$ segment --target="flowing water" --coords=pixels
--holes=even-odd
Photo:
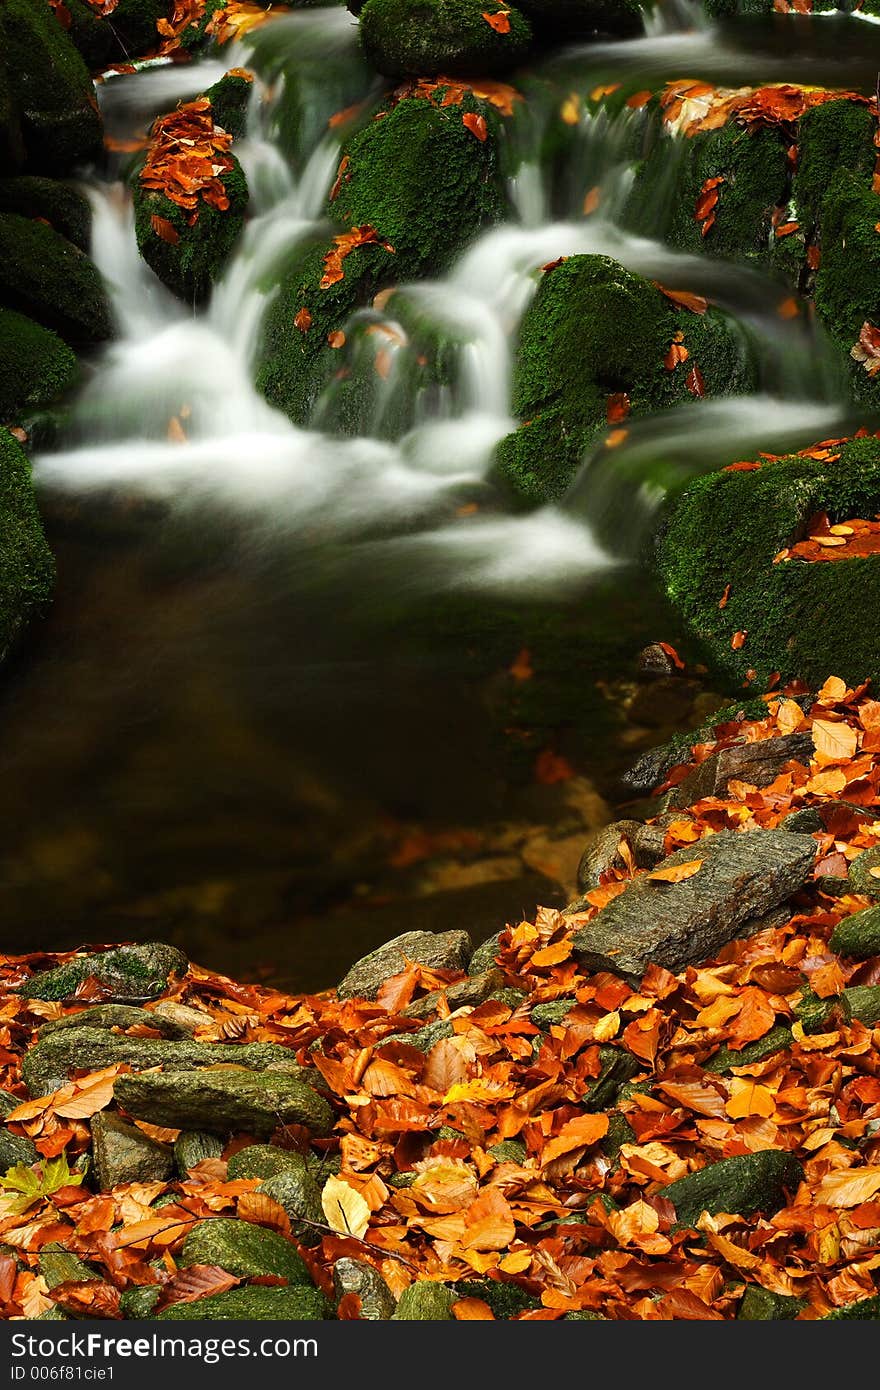
[[[683,0],[654,15],[645,38],[556,54],[535,77],[507,133],[513,151],[509,222],[484,233],[441,282],[405,286],[353,325],[358,353],[386,355],[362,435],[340,437],[334,383],[321,394],[308,430],[297,429],[254,390],[253,370],[263,316],[285,256],[317,228],[339,158],[330,116],[377,90],[357,55],[354,23],[343,9],[278,18],[221,59],[109,78],[100,91],[108,133],[122,141],[238,64],[257,72],[247,137],[235,145],[251,187],[250,221],[208,308],[196,313],[169,296],[138,256],[121,161],[88,183],[94,210],[93,255],[111,287],[120,336],[101,358],[35,473],[60,571],[56,605],[4,686],[0,759],[0,911],[6,947],[140,936],[177,938],[211,963],[309,986],[326,984],[360,951],[407,927],[467,925],[483,934],[539,900],[564,901],[574,844],[607,813],[598,797],[651,730],[622,724],[614,705],[641,645],[675,630],[643,567],[644,548],[667,490],[697,472],[760,448],[799,446],[845,426],[838,373],[811,327],[777,313],[786,292],[751,267],[680,255],[619,225],[628,183],[626,120],[582,116],[563,168],[542,160],[541,140],[559,84],[578,93],[634,73],[647,83],[685,74],[731,84],[780,79],[874,88],[880,34],[842,18],[708,29]],[[666,285],[704,293],[734,314],[757,351],[760,384],[754,397],[704,402],[634,423],[623,449],[596,451],[560,505],[513,516],[488,479],[494,445],[510,430],[511,344],[542,264],[576,252],[601,252]],[[454,367],[446,388],[413,395],[420,324],[449,343]],[[533,776],[540,755],[565,759],[565,776]],[[601,216],[582,218],[583,192],[602,188]],[[400,439],[390,426],[403,412],[412,425]]]

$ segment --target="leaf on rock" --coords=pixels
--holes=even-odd
[[[358,1239],[363,1238],[369,1226],[371,1212],[369,1206],[363,1196],[343,1179],[332,1175],[324,1185],[321,1195],[322,1208],[328,1223],[333,1230],[342,1235],[350,1235]]]
[[[465,127],[479,142],[486,142],[488,132],[485,117],[477,113],[468,112],[462,115],[462,122]]]

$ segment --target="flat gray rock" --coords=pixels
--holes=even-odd
[[[576,956],[591,969],[640,976],[651,962],[676,972],[691,964],[711,958],[749,919],[761,916],[797,892],[813,868],[817,846],[811,837],[778,831],[758,830],[738,833],[725,830],[678,851],[660,863],[659,870],[700,860],[703,865],[694,875],[678,883],[659,882],[646,876],[635,880],[590,922],[576,932],[573,939]]]
[[[100,1111],[91,1118],[94,1169],[99,1190],[106,1192],[121,1183],[159,1181],[167,1181],[173,1174],[175,1165],[173,1153],[169,1146],[155,1142],[140,1130],[117,1115]]]
[[[732,744],[719,750],[695,767],[670,795],[670,806],[684,808],[707,797],[726,795],[729,780],[736,779],[760,788],[770,784],[789,761],[794,761],[808,766],[814,750],[812,737],[809,732],[794,733],[769,739]]]
[[[253,1072],[229,1068],[222,1070],[203,1070],[119,1076],[114,1083],[115,1099],[130,1115],[163,1127],[201,1130],[221,1135],[244,1130],[259,1137],[268,1137],[277,1129],[287,1125],[301,1125],[318,1134],[327,1134],[335,1121],[333,1112],[325,1099],[300,1080],[283,1073]]]
[[[374,999],[385,981],[404,970],[408,961],[423,965],[430,969],[466,971],[473,952],[473,945],[467,932],[459,930],[440,933],[418,931],[408,932],[388,942],[355,963],[337,987],[339,998],[357,997],[367,999]]]

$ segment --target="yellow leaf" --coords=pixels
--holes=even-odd
[[[658,869],[647,875],[649,880],[661,882],[676,883],[686,880],[694,876],[702,868],[703,861],[701,859],[671,866],[665,869]]]
[[[873,1165],[860,1168],[834,1171],[825,1175],[817,1188],[814,1198],[815,1203],[838,1208],[854,1207],[871,1200],[880,1189],[880,1166]]]
[[[479,1103],[490,1103],[513,1098],[516,1093],[516,1086],[478,1078],[473,1080],[454,1084],[443,1098],[443,1104],[452,1104],[464,1101]]]
[[[570,938],[546,947],[536,952],[532,957],[532,964],[539,967],[555,965],[568,958],[572,951],[572,944]]]
[[[498,1268],[507,1274],[521,1274],[530,1267],[532,1260],[531,1252],[520,1250],[506,1255],[500,1260]]]
[[[596,1024],[593,1031],[593,1041],[601,1043],[610,1041],[617,1035],[620,1025],[620,1014],[617,1010],[605,1014]]]
[[[747,1078],[734,1078],[731,1083],[729,1098],[725,1106],[727,1114],[733,1119],[745,1118],[750,1115],[771,1116],[775,1110],[775,1100],[771,1090]]]
[[[362,1195],[342,1179],[336,1176],[331,1176],[324,1185],[321,1195],[322,1208],[328,1223],[334,1231],[342,1235],[351,1235],[358,1239],[363,1237],[369,1225],[370,1209]]]
[[[820,690],[817,698],[819,703],[828,706],[838,703],[844,699],[848,691],[846,684],[842,679],[832,676],[827,679]]]
[[[799,705],[791,699],[785,699],[781,703],[776,716],[777,723],[782,732],[788,734],[800,727],[804,720],[804,715]]]
[[[835,795],[843,790],[846,785],[846,774],[839,768],[830,768],[813,776],[806,784],[806,792],[817,795]]]
[[[744,1270],[751,1270],[760,1267],[762,1261],[760,1257],[738,1245],[733,1241],[719,1232],[708,1230],[706,1234],[709,1241],[727,1263]]]
[[[818,719],[814,719],[812,727],[812,739],[817,752],[827,759],[834,761],[844,761],[852,758],[857,750],[858,740],[856,730],[844,723]]]
[[[569,125],[576,125],[580,117],[580,96],[576,93],[572,93],[563,104],[560,114],[563,122]]]

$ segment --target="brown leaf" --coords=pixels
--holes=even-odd
[[[150,220],[151,228],[162,240],[171,245],[177,245],[180,240],[180,234],[169,220],[157,214],[152,214]]]
[[[160,1299],[156,1307],[156,1313],[176,1303],[190,1303],[209,1295],[225,1292],[239,1285],[241,1280],[224,1269],[216,1265],[194,1264],[180,1270],[164,1285]]]

